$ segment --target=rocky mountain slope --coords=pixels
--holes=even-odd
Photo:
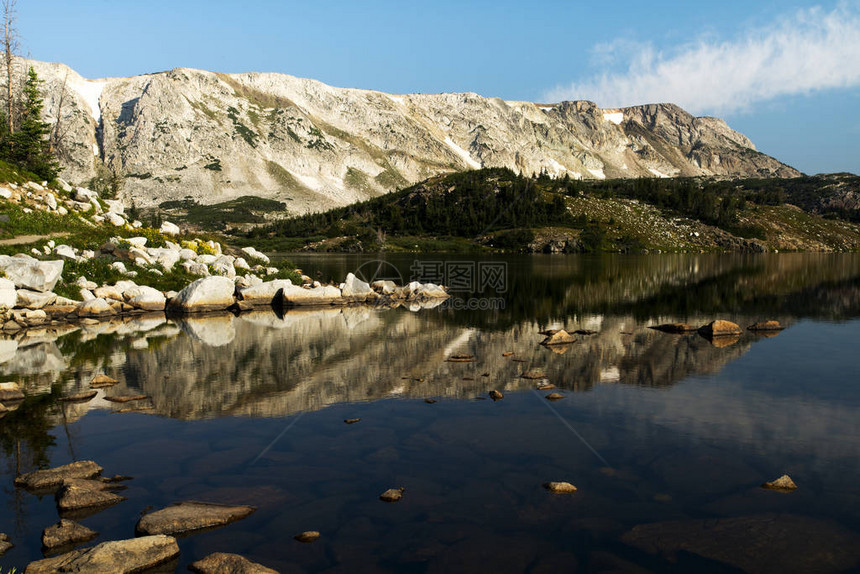
[[[655,104],[607,111],[586,100],[548,105],[488,98],[473,93],[392,95],[374,91],[336,88],[312,80],[267,73],[225,74],[182,68],[138,77],[86,80],[65,65],[30,61],[44,82],[45,118],[54,123],[59,117],[65,179],[77,184],[89,180],[103,164],[126,178],[123,195],[141,207],[189,197],[203,203],[219,202],[248,194],[285,201],[291,213],[305,213],[366,199],[442,173],[487,167],[507,167],[524,174],[546,172],[552,176],[588,179],[711,175],[732,176],[794,177],[799,172],[756,150],[751,141],[716,118],[698,118],[671,104]]]

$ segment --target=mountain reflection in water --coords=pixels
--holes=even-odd
[[[641,486],[605,497],[633,514],[610,525],[589,523],[592,534],[611,531],[615,545],[623,531],[640,522],[737,514],[751,498],[740,484],[774,478],[790,469],[756,467],[766,457],[797,460],[796,469],[837,467],[841,476],[860,473],[860,387],[842,382],[851,358],[836,356],[833,337],[856,337],[860,312],[860,255],[784,254],[767,256],[629,256],[492,258],[508,265],[504,293],[454,293],[465,300],[491,295],[504,298],[504,308],[487,311],[453,310],[449,305],[416,311],[365,307],[302,309],[169,318],[156,314],[116,322],[49,328],[0,341],[0,380],[19,382],[28,398],[0,420],[0,442],[12,474],[78,458],[75,430],[92,413],[144,413],[149,431],[168,435],[154,441],[169,454],[193,448],[169,437],[180,421],[222,421],[231,428],[256,422],[267,425],[237,438],[243,445],[215,479],[229,482],[233,466],[262,452],[276,431],[265,421],[330,411],[342,419],[359,408],[378,415],[390,399],[414,399],[423,406],[426,398],[458,404],[457,413],[494,388],[505,393],[508,422],[453,413],[449,422],[429,420],[431,432],[417,436],[422,414],[393,416],[400,442],[373,444],[373,463],[407,458],[396,444],[417,440],[436,454],[450,447],[451,461],[438,460],[440,470],[463,464],[458,432],[471,433],[501,458],[519,456],[537,468],[564,469],[544,440],[563,430],[535,394],[537,381],[520,376],[530,370],[541,371],[567,400],[554,405],[563,421],[594,408],[576,423],[603,462],[581,455],[606,476],[641,476]],[[697,334],[672,335],[648,327],[673,321],[699,325],[723,318],[744,326],[766,319],[778,319],[787,330],[767,336],[746,331],[739,337],[711,341]],[[630,498],[634,490],[687,488],[694,477],[707,495],[711,470],[729,485],[717,503],[696,496],[666,515]],[[860,524],[860,491],[842,478],[832,477],[841,493],[821,499],[838,505],[817,514],[856,529]],[[339,278],[371,258],[348,256],[306,256],[297,262],[311,276]],[[60,403],[59,397],[87,389],[94,374],[104,372],[120,381],[85,403]],[[567,345],[551,348],[539,346],[544,328],[594,331]],[[275,488],[265,477],[268,466],[294,456],[273,451],[245,473],[260,489]],[[190,463],[171,484],[187,484],[190,493],[207,492]],[[526,496],[517,516],[538,526],[540,513],[553,514]],[[319,437],[307,436],[316,470],[323,468],[331,455]],[[492,521],[475,527],[486,531],[498,512],[488,500],[463,507]],[[414,256],[391,256],[385,261],[408,281]],[[502,469],[514,485],[526,479],[513,461]],[[147,399],[126,403],[107,402],[106,395],[146,395]],[[627,544],[644,548],[652,542],[627,534]],[[746,451],[744,464],[722,449]],[[576,479],[597,490],[600,477]],[[413,561],[378,551],[394,564]],[[451,355],[472,355],[470,362],[449,362]],[[510,448],[489,444],[506,435]],[[770,499],[761,512],[779,511]],[[34,560],[26,543],[17,552]],[[545,426],[531,428],[527,422],[540,418]],[[313,572],[330,563],[320,558]],[[693,560],[690,572],[704,566]],[[59,455],[60,444],[72,452]],[[721,562],[725,556],[703,554]]]

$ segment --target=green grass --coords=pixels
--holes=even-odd
[[[228,224],[255,223],[265,223],[264,215],[273,212],[281,212],[286,210],[286,205],[279,201],[251,196],[242,197],[217,204],[202,205],[191,199],[177,200],[164,202],[158,207],[168,212],[169,219],[187,223],[211,230],[224,230]]]

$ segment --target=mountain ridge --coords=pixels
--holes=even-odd
[[[589,101],[538,104],[484,97],[472,92],[394,95],[372,90],[332,87],[316,80],[265,72],[227,74],[184,68],[131,77],[88,80],[64,64],[29,61],[44,82],[45,117],[53,124],[59,117],[63,139],[60,148],[65,180],[83,184],[105,168],[126,178],[121,197],[142,207],[187,197],[207,204],[249,195],[287,201],[291,213],[305,213],[364,200],[441,174],[485,167],[507,167],[519,173],[588,179],[679,176],[796,177],[800,172],[756,150],[748,138],[717,118],[696,117],[671,103],[604,109]]]

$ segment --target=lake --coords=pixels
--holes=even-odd
[[[0,566],[19,568],[42,557],[41,531],[59,519],[53,495],[36,496],[13,486],[15,474],[78,460],[95,460],[110,474],[132,475],[123,502],[78,520],[101,534],[93,543],[131,537],[141,514],[185,499],[255,505],[255,514],[225,527],[180,538],[179,571],[212,552],[234,552],[284,573],[385,572],[445,573],[664,572],[859,572],[860,545],[860,255],[775,254],[752,256],[685,255],[587,256],[288,255],[313,278],[341,280],[351,270],[368,279],[437,280],[451,286],[452,299],[432,308],[323,308],[167,320],[161,315],[26,334],[0,346],[0,381],[18,381],[28,397],[0,420],[2,510],[0,526],[16,546],[0,558]],[[746,326],[761,320],[779,320],[784,331],[709,340],[695,333],[677,336],[648,328],[673,321],[703,326],[718,318]],[[98,372],[121,381],[83,405],[59,402],[61,395],[85,389]],[[542,330],[582,330],[571,345],[544,348]],[[760,485],[788,473],[800,488],[790,493],[761,489]],[[578,491],[554,495],[542,486],[547,481],[570,481]],[[105,401],[106,395],[140,394],[148,399],[121,404]],[[308,545],[292,539],[305,530],[318,530],[322,538]],[[380,502],[383,490],[405,488],[399,503]],[[489,400],[490,390],[503,392],[503,400]],[[545,379],[521,378],[528,372],[545,374]],[[454,355],[472,355],[472,360],[449,361]]]

